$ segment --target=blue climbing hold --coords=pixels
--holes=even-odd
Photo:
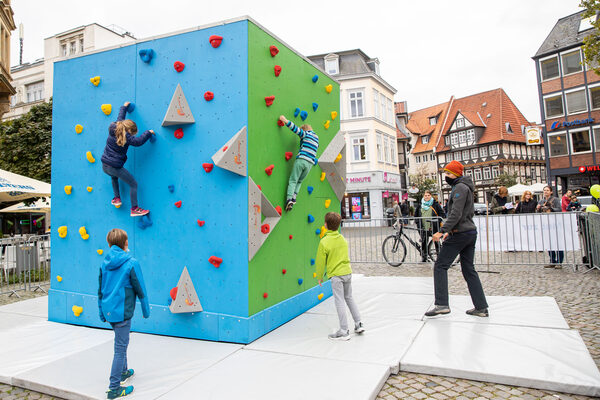
[[[127,111],[128,113],[132,113],[135,109],[135,104],[130,102],[128,106],[127,107]]]
[[[315,83],[318,81],[319,77],[318,75],[314,75],[312,78],[312,82]]]
[[[308,223],[313,223],[315,219],[314,218],[311,214],[308,214]]]
[[[314,111],[316,111],[319,105],[318,104],[313,102],[312,105]]]
[[[138,223],[138,227],[143,230],[144,230],[149,227],[152,226],[153,223],[150,217],[150,215],[149,213],[139,218]]]
[[[320,229],[316,229],[315,233],[316,235],[320,235],[321,233],[321,229],[319,228]]]
[[[155,143],[157,139],[155,134],[151,134],[149,138],[149,140],[151,143]]]
[[[153,50],[151,49],[143,49],[139,50],[139,55],[141,59],[144,63],[148,63],[151,61],[155,54]]]
[[[312,186],[307,186],[307,190],[310,196],[310,193],[311,195],[314,189]]]
[[[306,119],[308,115],[309,114],[305,111],[301,111],[300,114],[300,118],[301,116],[302,121],[306,120]]]
[[[311,258],[310,263],[311,265],[315,265],[315,259]]]
[[[298,108],[296,108],[294,112],[294,117],[298,117],[298,114],[299,116],[301,110]]]
[[[301,285],[302,285],[303,281],[303,279],[301,278],[298,279],[298,284]]]
[[[171,297],[168,297],[168,305],[170,306],[172,302],[172,301]]]
[[[169,185],[168,188],[169,192],[173,193],[175,188],[174,185]]]

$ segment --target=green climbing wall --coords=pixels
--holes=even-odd
[[[298,125],[308,122],[319,136],[320,141],[318,155],[320,156],[339,129],[339,116],[331,121],[331,111],[339,112],[339,85],[307,61],[253,23],[248,23],[248,44],[248,123],[249,175],[262,190],[274,207],[279,206],[284,207],[288,179],[299,147],[299,138],[288,129],[277,125],[277,119],[282,114]],[[313,167],[308,177],[304,181],[295,206],[291,212],[285,212],[269,237],[249,264],[249,291],[248,296],[249,316],[315,286],[318,281],[312,276],[315,269],[309,261],[315,257],[320,238],[314,232],[323,225],[324,215],[330,211],[340,212],[340,204],[326,179],[321,183],[321,170],[318,165]],[[308,118],[304,121],[293,115],[297,107],[308,112]],[[273,58],[268,50],[271,45],[276,45],[280,52]],[[265,96],[275,96],[274,103],[268,108],[265,103]],[[274,75],[274,65],[283,67],[279,78]],[[294,152],[294,157],[286,162],[284,155],[288,151]],[[264,171],[270,164],[275,166],[270,177]],[[312,224],[307,221],[308,214],[314,215],[315,220]],[[330,94],[326,92],[325,87],[330,84],[334,87]],[[325,208],[326,199],[332,200],[329,209]],[[313,101],[319,105],[316,113],[312,107]],[[310,196],[307,191],[309,185],[315,189]],[[331,122],[328,130],[323,126],[326,120]],[[315,74],[320,77],[314,84],[312,78]],[[302,278],[302,284],[297,283]]]

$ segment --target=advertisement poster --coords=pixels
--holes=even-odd
[[[360,213],[362,212],[361,201],[361,197],[352,197],[352,212],[355,213]]]

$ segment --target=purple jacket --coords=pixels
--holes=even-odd
[[[109,125],[109,135],[107,139],[105,148],[101,160],[103,164],[106,164],[115,168],[122,168],[127,159],[127,152],[129,145],[137,147],[142,145],[150,138],[151,134],[148,130],[139,136],[133,136],[127,133],[126,136],[126,142],[124,146],[119,146],[117,143],[115,134],[116,128],[116,122],[124,120],[127,108],[127,107],[121,105],[117,120]]]

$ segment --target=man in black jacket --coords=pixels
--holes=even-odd
[[[434,282],[435,300],[434,307],[424,314],[428,317],[450,314],[447,271],[451,266],[456,257],[460,254],[460,259],[462,274],[467,283],[470,295],[475,308],[468,310],[466,314],[482,317],[489,317],[488,306],[479,277],[474,267],[474,257],[477,232],[473,219],[474,212],[473,183],[469,176],[463,176],[464,167],[459,161],[451,161],[444,169],[446,181],[452,188],[448,205],[448,217],[438,233],[433,234],[433,241],[444,240],[442,247],[434,266]]]

